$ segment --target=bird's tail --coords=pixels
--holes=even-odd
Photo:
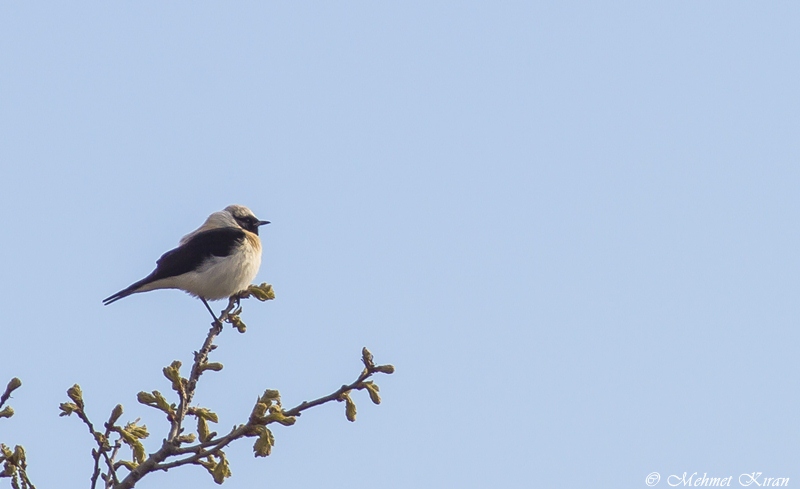
[[[108,305],[116,301],[133,294],[137,292],[139,288],[148,283],[153,279],[149,276],[141,280],[118,292],[102,300],[104,305]]]

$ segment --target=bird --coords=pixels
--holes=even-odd
[[[258,219],[248,207],[234,204],[211,214],[201,226],[181,239],[178,247],[166,252],[157,260],[155,270],[147,276],[103,300],[103,305],[108,305],[133,294],[160,289],[179,289],[201,299],[216,321],[216,317],[207,302],[231,297],[249,286],[260,268],[262,250],[259,234],[259,227],[271,222]]]

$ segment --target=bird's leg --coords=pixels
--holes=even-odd
[[[221,327],[222,325],[220,321],[216,316],[211,308],[205,299],[206,298],[200,297],[201,300],[204,304],[209,312],[212,316],[214,320],[215,325],[219,325]]]

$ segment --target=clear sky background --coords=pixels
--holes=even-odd
[[[245,302],[246,335],[226,329],[213,356],[226,370],[203,377],[196,401],[220,414],[219,432],[243,421],[263,388],[279,388],[287,405],[329,393],[358,375],[362,345],[398,372],[378,379],[384,403],[374,407],[363,392],[355,395],[359,420],[349,424],[339,403],[312,409],[292,428],[275,428],[276,446],[269,459],[252,458],[252,439],[233,444],[231,489],[258,487],[529,487],[644,488],[648,473],[732,475],[755,471],[800,482],[800,302],[800,193],[800,6],[795,2],[281,2],[3,2],[0,6],[0,305],[0,383],[18,375],[24,383],[11,402],[18,415],[0,422],[0,441],[27,447],[32,477],[39,487],[88,487],[92,441],[78,419],[57,417],[68,386],[82,385],[90,414],[99,424],[119,401],[127,419],[141,417],[153,433],[146,448],[156,451],[168,425],[159,413],[135,403],[138,390],[170,390],[160,370],[176,358],[188,363],[205,336],[210,318],[200,302],[178,291],[153,291],[104,307],[100,300],[151,272],[156,259],[215,210],[240,202],[273,223],[263,230],[264,258],[257,281],[273,283],[278,299],[269,303]],[[203,469],[192,467],[146,477],[140,487],[217,487]]]

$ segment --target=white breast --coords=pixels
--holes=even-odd
[[[184,290],[192,295],[202,297],[208,300],[214,300],[225,299],[245,289],[251,284],[259,270],[261,262],[261,248],[257,235],[253,241],[250,236],[232,253],[225,257],[211,257],[197,270],[185,274],[160,281],[157,288],[176,288]]]

